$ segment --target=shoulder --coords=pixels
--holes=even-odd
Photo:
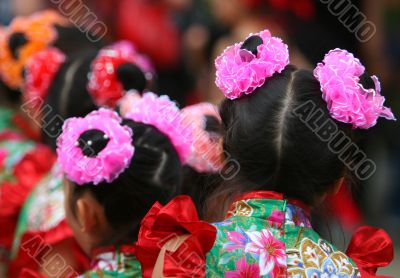
[[[359,272],[353,261],[346,255],[331,244],[323,239],[312,229],[301,227],[287,226],[283,229],[272,228],[264,221],[259,221],[246,217],[235,217],[213,225],[217,228],[217,237],[213,247],[207,255],[207,277],[219,277],[228,275],[239,276],[244,273],[250,273],[255,277],[272,275],[276,276],[290,274],[294,277],[313,277],[314,273],[318,277],[323,274],[334,275],[341,277],[359,277]]]
[[[281,230],[270,227],[264,223],[266,221],[259,221],[250,217],[232,217],[225,221],[213,224],[217,227],[217,237],[213,247],[207,255],[207,277],[219,277],[223,274],[230,277],[242,277],[239,275],[250,275],[250,277],[256,277],[270,275],[277,277],[286,273],[286,265],[285,244],[282,239]]]
[[[359,277],[359,271],[354,262],[344,253],[338,250],[334,245],[323,239],[313,230],[303,229],[303,235],[301,235],[301,231],[298,235],[298,239],[295,244],[288,246],[286,251],[287,257],[287,272],[294,277],[312,277],[316,274],[318,278],[320,274],[335,275],[339,277]]]

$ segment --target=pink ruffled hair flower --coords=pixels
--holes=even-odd
[[[64,62],[66,58],[65,54],[58,49],[53,47],[50,47],[35,54],[30,58],[25,68],[25,77],[24,100],[29,101],[39,97],[43,101],[47,96],[49,88],[53,81],[59,69]]]
[[[245,94],[251,94],[256,88],[260,87],[265,83],[267,79],[277,72],[280,73],[289,63],[289,56],[288,47],[280,38],[272,37],[268,29],[256,34],[250,34],[246,40],[229,47],[215,60],[216,72],[216,85],[224,94],[229,99],[236,99]]]
[[[370,77],[375,83],[375,88],[365,89],[360,82],[360,78],[366,70],[359,60],[346,50],[334,49],[325,55],[323,62],[318,64],[314,71],[314,75],[320,83],[323,98],[327,103],[331,116],[338,121],[350,124],[355,128],[367,129],[375,125],[379,117],[383,117],[389,120],[396,120],[390,108],[383,106],[385,99],[381,94],[381,88],[379,80],[375,75]]]
[[[68,179],[80,185],[91,183],[95,185],[104,182],[110,183],[118,177],[129,166],[134,153],[134,148],[132,144],[132,131],[129,127],[121,125],[122,120],[115,111],[103,108],[92,112],[83,118],[71,118],[66,120],[63,126],[63,131],[57,142],[57,147],[58,163]]]
[[[131,111],[136,102],[142,98],[141,94],[134,90],[129,90],[131,91],[126,92],[124,96],[118,101],[119,113],[122,117],[126,117],[124,116]]]
[[[142,98],[133,103],[130,111],[125,116],[125,118],[138,122],[154,126],[157,129],[168,137],[178,154],[182,164],[186,164],[191,153],[191,147],[193,144],[193,130],[191,125],[186,125],[183,120],[181,112],[175,102],[171,101],[167,95],[159,96],[150,92],[142,94]]]
[[[191,147],[191,152],[187,164],[194,168],[197,171],[201,173],[214,173],[219,171],[223,165],[223,153],[221,141],[222,137],[220,133],[213,131],[206,131],[207,123],[207,116],[211,117],[221,124],[221,119],[216,106],[210,103],[199,103],[194,105],[188,106],[182,109],[182,114],[184,125],[191,125],[193,129],[193,144]]]
[[[135,46],[130,42],[125,40],[121,40],[114,43],[110,46],[110,48],[121,52],[123,56],[128,57],[133,57],[132,61],[140,67],[144,72],[148,80],[152,79],[155,71],[154,67],[150,60],[147,56],[143,54],[138,52]]]
[[[154,75],[154,70],[149,59],[145,56],[137,52],[134,46],[130,43],[125,41],[121,41],[100,50],[97,56],[93,61],[91,65],[91,70],[89,74],[89,80],[87,88],[95,103],[99,106],[105,106],[114,108],[119,100],[123,97],[125,90],[124,86],[120,79],[118,72],[119,68],[124,65],[131,64],[135,65],[143,72],[146,82],[150,82]],[[144,87],[148,85],[144,83]],[[140,90],[138,87],[134,89]]]

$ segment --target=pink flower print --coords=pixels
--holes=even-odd
[[[234,231],[230,231],[226,232],[228,238],[230,242],[224,244],[223,248],[228,251],[231,251],[237,249],[245,249],[246,245],[246,244],[250,242],[250,239],[246,233],[242,228],[238,227]]]
[[[272,274],[272,277],[276,277],[280,272],[282,268],[286,268],[286,260],[285,245],[282,241],[275,239],[272,233],[269,230],[265,229],[260,232],[249,232],[246,234],[250,237],[251,242],[246,245],[245,252],[256,254],[260,255],[259,260],[260,275]]]
[[[236,262],[236,270],[227,272],[225,272],[224,277],[227,278],[258,278],[260,275],[260,270],[258,265],[256,264],[247,264],[246,258],[242,258],[237,261]]]
[[[282,225],[285,219],[285,215],[283,211],[273,211],[269,217],[267,219],[268,222],[271,227],[277,226],[275,227],[280,228]]]

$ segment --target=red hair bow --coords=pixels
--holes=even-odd
[[[136,256],[140,262],[142,267],[142,274],[144,278],[151,277],[205,277],[205,255],[213,246],[216,236],[216,231],[215,227],[205,222],[199,220],[196,209],[190,197],[186,196],[178,196],[166,205],[164,207],[158,203],[154,204],[142,222],[137,243]]]
[[[361,273],[361,277],[371,278],[374,277],[388,277],[386,276],[376,276],[377,268],[389,265],[393,259],[394,253],[392,240],[384,230],[368,226],[361,227],[354,233],[350,242],[346,254],[356,263]]]

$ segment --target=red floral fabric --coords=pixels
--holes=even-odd
[[[8,250],[10,250],[14,235],[16,225],[18,218],[19,212],[26,198],[36,184],[50,169],[55,160],[55,156],[50,149],[42,145],[38,145],[35,149],[26,153],[22,160],[14,166],[13,173],[14,180],[4,180],[0,185],[0,228],[0,245]]]

